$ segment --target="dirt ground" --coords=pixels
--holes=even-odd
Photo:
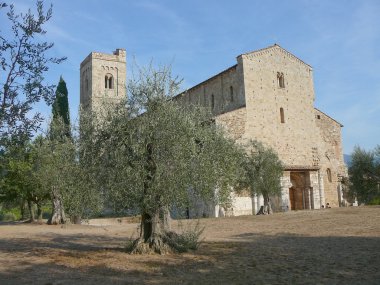
[[[124,252],[125,242],[137,233],[137,225],[122,219],[92,220],[89,225],[78,225],[56,226],[24,224],[0,224],[0,284],[179,284],[380,284],[380,207],[352,207],[344,208],[280,213],[269,216],[244,216],[240,217],[200,220],[201,225],[206,227],[203,236],[204,240],[198,251],[184,254],[156,255],[130,255]],[[185,227],[195,221],[182,221]],[[178,224],[174,220],[173,227]]]

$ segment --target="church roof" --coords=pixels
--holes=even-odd
[[[273,49],[279,49],[285,53],[289,56],[306,65],[312,68],[312,66],[308,64],[285,49],[281,47],[281,46],[276,43],[274,45],[264,48],[257,50],[252,51],[245,53],[239,55],[238,57],[243,55],[254,54],[259,54],[266,51]]]

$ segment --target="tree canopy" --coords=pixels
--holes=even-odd
[[[350,184],[349,191],[351,195],[357,197],[358,201],[362,203],[368,203],[377,199],[378,203],[380,203],[380,146],[378,146],[373,150],[367,151],[356,145],[352,154],[352,160],[351,164],[349,168],[349,176]]]
[[[182,209],[190,205],[190,195],[214,203],[227,200],[233,186],[237,183],[238,170],[243,152],[234,142],[226,137],[223,132],[213,121],[210,114],[205,109],[194,107],[184,107],[171,99],[178,91],[178,81],[172,77],[169,67],[156,70],[151,66],[141,70],[128,86],[128,103],[111,107],[108,116],[88,125],[100,127],[96,132],[100,160],[99,179],[107,198],[120,208],[134,209],[142,214],[141,237],[139,244],[159,252],[165,250],[161,243],[165,230],[161,219],[171,208]]]
[[[64,135],[68,136],[66,137],[71,137],[70,120],[69,104],[68,97],[68,91],[66,86],[66,82],[64,81],[62,76],[61,76],[55,93],[55,97],[54,102],[52,106],[52,112],[53,116],[52,121],[53,125],[58,120],[62,120],[63,125],[65,126],[63,132],[64,130]]]
[[[9,33],[13,37],[7,38],[4,30],[8,25],[2,25],[0,33],[0,65],[3,75],[1,76],[0,89],[0,133],[1,143],[4,144],[7,138],[12,137],[20,140],[24,140],[30,137],[34,131],[38,128],[43,118],[38,112],[32,112],[33,105],[43,99],[46,103],[51,104],[54,97],[54,86],[45,82],[44,74],[48,72],[50,64],[60,64],[66,57],[57,58],[48,56],[48,52],[55,44],[41,41],[42,36],[46,33],[44,26],[51,19],[52,13],[52,6],[45,13],[43,5],[43,1],[37,1],[37,12],[35,16],[30,9],[26,13],[16,14],[13,4],[9,6],[9,10],[6,15],[9,22]],[[2,18],[4,9],[0,9]]]
[[[271,196],[281,195],[281,189],[280,178],[282,177],[283,169],[282,163],[273,149],[266,147],[260,142],[251,140],[246,146],[247,153],[243,162],[244,173],[241,177],[239,189],[248,189],[252,195],[263,195],[264,201],[264,206],[263,213],[272,213],[270,199]]]
[[[2,170],[0,177],[0,202],[10,203],[14,205],[20,205],[21,209],[27,202],[32,223],[34,220],[34,213],[33,204],[37,204],[38,219],[42,220],[42,212],[41,210],[42,204],[49,196],[49,191],[46,191],[42,186],[38,176],[38,172],[41,164],[39,150],[39,143],[42,138],[38,137],[32,142],[27,141],[22,144],[17,144],[10,146],[3,151],[0,161]]]

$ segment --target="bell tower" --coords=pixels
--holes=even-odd
[[[80,103],[83,109],[88,111],[99,112],[102,106],[109,104],[119,103],[122,100],[126,98],[126,53],[125,49],[116,49],[113,54],[109,54],[96,52],[91,52],[82,62],[80,66]]]

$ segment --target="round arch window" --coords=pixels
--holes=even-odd
[[[109,74],[106,74],[104,79],[105,85],[105,89],[113,89],[114,87],[114,80],[113,75],[108,73]]]

